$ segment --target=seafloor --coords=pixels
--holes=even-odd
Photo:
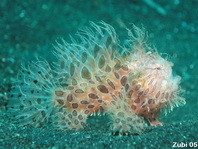
[[[33,1],[29,0],[25,1],[17,0],[12,1],[6,0],[1,0],[0,3],[0,148],[98,148],[158,148],[171,148],[175,142],[180,143],[187,143],[189,149],[193,142],[195,147],[198,142],[198,66],[198,0],[162,0],[160,1],[154,0],[73,0],[59,1],[51,0],[44,2],[37,0]],[[134,135],[124,136],[114,135],[109,131],[108,116],[90,118],[88,125],[84,130],[76,131],[61,131],[50,127],[40,128],[34,128],[29,126],[21,127],[11,122],[6,114],[6,105],[8,101],[8,91],[11,85],[11,82],[15,81],[17,72],[20,68],[21,63],[26,63],[35,60],[35,56],[41,56],[50,61],[54,58],[51,53],[56,39],[63,38],[69,41],[69,35],[74,35],[77,30],[88,25],[90,21],[97,22],[104,21],[115,27],[120,39],[123,43],[128,37],[125,27],[130,28],[132,23],[138,26],[144,25],[149,34],[149,43],[153,45],[158,49],[159,53],[167,53],[174,64],[174,72],[182,77],[181,85],[185,92],[183,95],[186,99],[186,105],[182,107],[176,108],[169,114],[166,117],[162,115],[160,119],[166,124],[157,128],[148,127],[144,133],[140,135]]]

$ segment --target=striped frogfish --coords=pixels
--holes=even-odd
[[[156,126],[163,125],[159,120],[159,115],[161,111],[170,112],[175,106],[185,105],[185,99],[181,97],[181,89],[179,86],[181,77],[177,76],[173,76],[172,69],[173,64],[169,62],[167,57],[165,58],[154,49],[147,44],[147,34],[144,28],[139,28],[134,25],[132,30],[128,29],[128,40],[124,43],[120,42],[114,28],[108,24],[103,22],[96,24],[92,22],[89,28],[77,31],[77,39],[71,38],[71,44],[65,41],[57,42],[53,54],[55,55],[54,62],[47,62],[44,58],[39,58],[28,65],[23,65],[17,76],[16,82],[12,85],[8,106],[10,116],[18,121],[23,125],[30,124],[39,127],[46,123],[49,123],[60,129],[72,129],[77,130],[87,126],[86,122],[89,116],[95,114],[99,115],[104,114],[109,115],[110,127],[110,131],[123,133],[127,132],[134,133],[141,133],[147,125]]]

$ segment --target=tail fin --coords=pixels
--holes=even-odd
[[[33,125],[38,126],[42,125],[44,122],[48,121],[51,114],[53,110],[53,105],[52,101],[53,95],[52,96],[53,91],[57,86],[56,82],[55,82],[53,77],[53,73],[50,66],[48,62],[38,60],[37,62],[33,62],[31,65],[27,66],[27,67],[23,65],[21,70],[18,75],[17,81],[16,82],[13,86],[11,90],[9,103],[8,104],[9,113],[11,117],[16,119],[18,120],[23,124],[29,124]]]

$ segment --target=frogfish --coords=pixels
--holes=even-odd
[[[72,129],[77,130],[85,127],[87,124],[86,122],[90,115],[98,114],[96,115],[106,114],[109,116],[110,126],[110,131],[122,133],[128,132],[133,133],[141,133],[147,125],[154,126],[164,125],[159,120],[159,116],[162,111],[165,111],[165,114],[173,110],[173,108],[185,104],[185,100],[181,95],[180,81],[181,77],[173,75],[172,70],[173,65],[167,58],[163,58],[156,50],[147,44],[147,33],[144,28],[139,28],[133,24],[133,29],[127,29],[128,33],[128,40],[124,43],[120,42],[114,28],[110,25],[104,22],[96,24],[92,22],[90,26],[76,33],[77,39],[71,38],[71,44],[63,40],[55,44],[53,53],[55,61],[48,62],[43,58],[39,58],[27,65],[23,65],[17,76],[17,80],[13,85],[11,89],[8,106],[8,110],[11,117],[17,120],[21,125],[32,125],[40,127],[48,123],[60,129]]]

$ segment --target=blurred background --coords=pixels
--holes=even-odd
[[[149,35],[149,39],[148,43],[156,47],[160,53],[164,53],[165,57],[166,53],[171,57],[170,60],[174,63],[173,72],[182,77],[181,86],[185,91],[184,96],[186,99],[187,104],[183,107],[176,108],[166,117],[162,116],[161,118],[164,123],[171,123],[185,121],[192,119],[197,119],[198,111],[197,109],[198,105],[198,59],[198,0],[140,0],[50,0],[46,1],[36,0],[33,1],[29,0],[24,1],[18,0],[1,0],[0,3],[0,108],[3,110],[8,98],[7,95],[11,82],[15,81],[17,72],[20,68],[21,63],[27,63],[35,59],[35,56],[41,56],[47,59],[48,61],[52,61],[54,57],[52,55],[53,45],[58,38],[63,38],[70,43],[70,35],[74,36],[76,32],[86,26],[89,26],[90,20],[96,23],[103,21],[113,26],[118,34],[119,38],[122,43],[128,38],[126,27],[131,28],[131,22],[140,28],[143,24]]]

